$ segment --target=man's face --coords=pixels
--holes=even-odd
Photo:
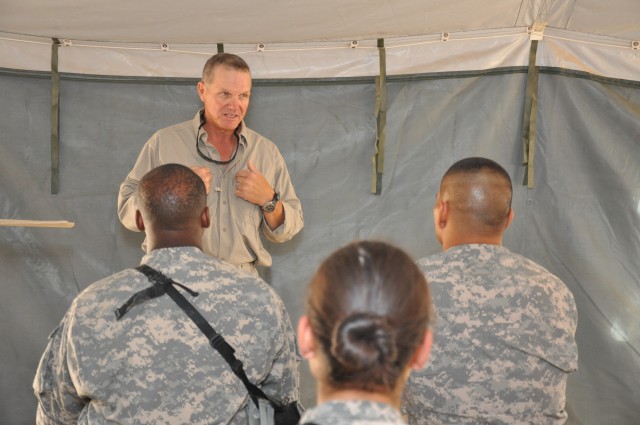
[[[219,66],[214,69],[212,77],[208,83],[202,82],[198,82],[198,92],[205,108],[205,116],[207,124],[212,124],[218,130],[225,133],[232,132],[235,130],[244,118],[248,107],[251,88],[251,77],[250,73],[222,66]]]

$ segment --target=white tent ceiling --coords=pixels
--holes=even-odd
[[[182,2],[43,0],[0,0],[0,68],[50,70],[50,46],[54,37],[66,44],[59,55],[61,72],[108,75],[197,77],[207,56],[216,51],[218,43],[224,43],[225,51],[240,53],[248,60],[257,78],[313,78],[376,75],[378,71],[376,39],[383,38],[389,51],[388,74],[462,70],[526,65],[528,56],[528,27],[538,23],[544,25],[544,38],[556,41],[540,56],[550,61],[539,65],[564,67],[617,78],[638,80],[640,72],[640,50],[633,50],[632,43],[640,39],[640,3],[636,0],[505,0],[411,0],[396,1],[380,0],[240,0],[232,2],[193,0]],[[441,33],[448,33],[450,43],[443,48]],[[351,41],[358,41],[358,48],[351,49]],[[259,52],[258,44],[264,44],[264,50]]]
[[[231,2],[204,0],[146,2],[123,0],[98,1],[94,0],[36,0],[16,1],[2,0],[1,4],[0,29],[8,33],[41,37],[93,41],[190,44],[188,43],[281,43],[340,40],[357,40],[431,34],[436,33],[509,28],[531,25],[540,13],[548,15],[548,27],[633,40],[640,39],[639,4],[638,0],[489,0],[404,0],[400,1],[378,0],[238,0]]]

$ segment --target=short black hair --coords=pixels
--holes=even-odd
[[[165,164],[151,170],[142,178],[138,187],[137,196],[138,207],[146,221],[154,223],[158,227],[167,230],[181,229],[193,219],[200,216],[206,205],[206,191],[204,183],[201,178],[188,167],[178,164]]]
[[[470,157],[458,161],[451,166],[442,178],[440,189],[440,193],[448,193],[450,197],[449,201],[452,211],[456,211],[459,217],[475,232],[485,233],[505,230],[504,224],[510,215],[513,193],[513,189],[510,177],[504,168],[494,161],[483,157]]]
[[[463,173],[472,173],[480,171],[484,168],[501,175],[512,185],[510,177],[506,170],[498,163],[490,159],[482,157],[469,157],[458,161],[453,164],[444,175],[443,180],[449,175],[460,172]]]

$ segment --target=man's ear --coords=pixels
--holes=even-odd
[[[201,81],[200,80],[197,84],[197,91],[200,98],[203,103],[204,103],[204,97],[205,87],[205,83]]]
[[[308,359],[315,357],[315,339],[307,316],[303,315],[300,319],[298,325],[298,329],[297,333],[298,337],[298,343],[302,357]]]
[[[203,211],[201,217],[201,224],[203,228],[207,228],[210,227],[210,215],[208,205]]]
[[[137,228],[141,231],[144,231],[145,229],[144,221],[141,212],[138,210],[136,210],[135,220]]]
[[[507,221],[505,226],[505,230],[507,229],[512,222],[515,214],[513,208],[510,208],[509,215],[508,213]]]
[[[444,228],[446,225],[450,211],[450,206],[448,201],[444,201],[440,195],[438,195],[434,209],[434,221],[437,228]]]
[[[420,370],[426,363],[428,359],[431,350],[433,335],[431,331],[427,329],[424,334],[423,339],[421,343],[412,357],[410,364],[411,369],[416,370]]]

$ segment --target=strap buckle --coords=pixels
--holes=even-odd
[[[216,334],[214,337],[209,340],[210,345],[215,349],[218,350],[220,349],[218,347],[222,345],[225,341],[223,337],[219,334]]]

